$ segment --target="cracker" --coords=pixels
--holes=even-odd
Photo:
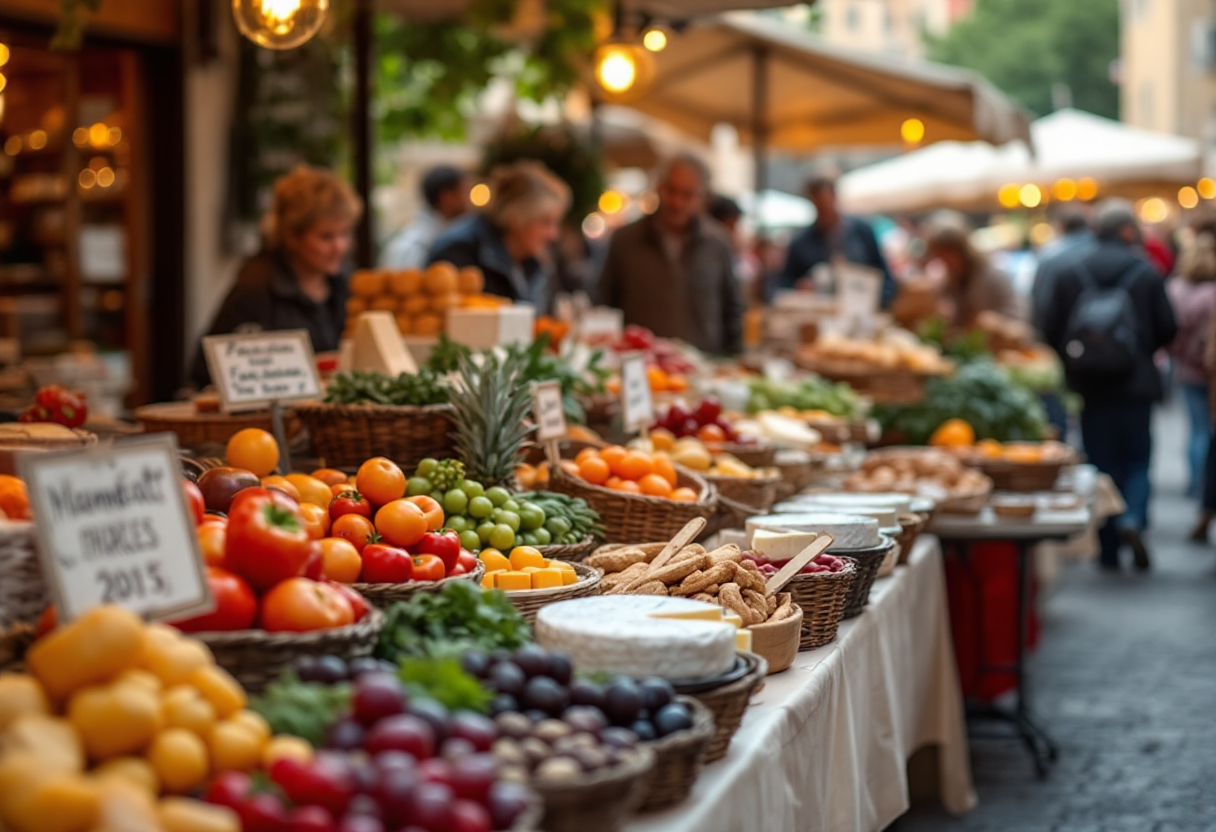
[[[645,595],[659,595],[664,596],[668,595],[667,587],[661,581],[649,581],[632,590],[630,594]]]
[[[728,562],[739,563],[742,559],[742,553],[738,546],[734,544],[729,544],[718,548],[708,553],[710,558],[715,564],[719,563]]]
[[[727,583],[720,586],[718,594],[718,603],[736,614],[741,618],[745,626],[755,623],[753,613],[744,600],[737,584]]]

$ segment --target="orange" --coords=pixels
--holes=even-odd
[[[422,509],[414,503],[403,499],[399,499],[388,502],[375,513],[375,528],[387,544],[400,547],[408,547],[418,542],[428,530],[427,519]]]
[[[331,468],[323,468],[312,471],[312,476],[330,486],[341,484],[347,482],[348,478],[347,474],[339,470]]]
[[[642,493],[638,483],[630,480],[619,480],[617,486],[612,490],[615,490],[627,493]]]
[[[333,537],[341,538],[351,543],[358,552],[362,552],[363,548],[369,543],[369,537],[374,536],[376,529],[372,522],[363,516],[355,514],[341,515],[337,520],[333,521],[330,532]]]
[[[27,490],[24,482],[17,478],[9,475],[4,475],[0,483],[0,509],[8,519],[23,520],[31,519],[31,515]]]
[[[688,502],[696,502],[697,498],[697,494],[693,489],[686,487],[681,487],[673,490],[670,495],[670,499],[677,501]]]
[[[657,455],[654,459],[654,473],[664,479],[673,488],[677,485],[678,477],[673,464],[670,459]]]
[[[536,467],[526,463],[519,463],[515,469],[515,478],[521,489],[531,490],[535,485],[538,477],[538,471]]]
[[[298,502],[302,502],[302,496],[298,488],[285,477],[277,475],[261,477],[261,483],[263,487],[278,489],[286,493]]]
[[[353,583],[358,580],[362,566],[361,556],[353,544],[346,539],[329,537],[322,539],[320,543],[322,562],[322,573],[325,578],[342,583]]]
[[[604,486],[613,490],[617,490],[623,481],[621,478],[614,475],[609,477]]]
[[[592,457],[598,457],[599,453],[595,447],[585,447],[576,454],[574,461],[579,464],[585,459]]]
[[[604,448],[599,451],[599,457],[607,463],[615,475],[616,472],[615,468],[628,452],[626,448],[618,445],[611,445]]]
[[[401,469],[392,461],[382,457],[367,460],[360,468],[356,477],[357,487],[360,493],[375,505],[384,505],[400,498],[405,494],[406,478]]]
[[[726,441],[726,435],[724,430],[719,426],[715,424],[707,424],[699,428],[697,432],[697,438],[703,442],[711,442],[720,443]]]
[[[279,462],[280,450],[274,436],[267,431],[257,428],[246,428],[236,433],[229,439],[226,449],[226,460],[230,466],[247,470],[259,477],[267,476],[275,469]]]
[[[636,451],[630,451],[612,471],[624,479],[636,481],[649,474],[653,473],[654,464],[650,456]]]
[[[656,428],[650,432],[650,439],[653,450],[658,451],[669,451],[674,447],[675,437],[670,431],[665,428]]]
[[[652,392],[664,392],[668,390],[668,377],[665,371],[658,367],[647,367],[647,373],[648,381]]]
[[[445,520],[444,510],[440,503],[429,495],[417,495],[412,497],[405,498],[407,502],[412,503],[421,509],[427,522],[427,531],[435,531],[442,527]]]
[[[300,495],[300,502],[327,507],[332,500],[332,487],[321,480],[306,474],[293,473],[286,476],[286,480],[296,487]]]
[[[563,471],[571,476],[579,476],[578,466],[574,461],[568,460],[560,460],[560,466]]]
[[[644,476],[637,482],[642,493],[651,496],[668,498],[672,492],[672,485],[663,477],[658,474],[651,473]]]
[[[667,390],[670,392],[678,393],[687,391],[689,384],[687,376],[680,374],[670,374],[667,378]]]
[[[1004,447],[1000,442],[992,439],[984,439],[977,443],[976,449],[980,455],[986,458],[1000,458],[1004,453]]]
[[[328,535],[330,526],[330,519],[328,509],[312,503],[301,503],[300,508],[300,513],[303,520],[305,529],[313,540],[320,540]]]
[[[605,389],[608,394],[615,397],[620,395],[621,387],[621,381],[619,376],[614,376],[606,380],[605,385]]]
[[[588,457],[578,463],[579,476],[592,484],[601,485],[605,483],[611,474],[608,463],[598,457]]]
[[[966,447],[975,443],[975,432],[971,425],[964,420],[956,418],[952,418],[945,421],[934,431],[928,444],[935,447]]]

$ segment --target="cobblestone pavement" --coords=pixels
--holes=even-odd
[[[964,819],[950,818],[936,805],[916,805],[887,832],[1216,832],[1216,547],[1187,543],[1196,508],[1184,496],[1185,465],[1182,447],[1186,430],[1180,411],[1173,409],[1158,414],[1155,432],[1153,527],[1148,538],[1154,568],[1149,574],[1105,574],[1089,563],[1070,565],[1044,604],[1041,646],[1031,661],[1032,707],[1038,721],[1060,746],[1060,759],[1045,781],[1036,780],[1026,751],[1016,742],[975,740],[971,743],[972,767],[980,805]]]

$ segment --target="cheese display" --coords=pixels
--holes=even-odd
[[[901,493],[844,493],[832,494],[825,493],[821,494],[805,494],[794,497],[789,501],[790,505],[805,503],[829,507],[834,511],[848,511],[857,506],[871,506],[888,508],[897,513],[912,511],[913,496]]]
[[[535,640],[547,649],[565,652],[571,656],[578,670],[586,672],[604,672],[638,676],[657,676],[671,680],[696,679],[718,676],[729,670],[735,662],[737,628],[722,620],[722,608],[694,600],[648,595],[616,595],[580,598],[549,605],[539,611],[535,628]]]
[[[753,533],[750,548],[763,554],[773,560],[786,560],[794,557],[817,539],[818,534],[811,532],[792,532],[764,529],[758,529]]]
[[[873,518],[851,514],[827,512],[812,512],[803,514],[778,514],[749,518],[746,522],[746,529],[752,541],[749,545],[754,546],[755,533],[760,530],[792,532],[813,532],[830,534],[834,539],[833,551],[874,548],[880,545],[879,522]]]
[[[881,530],[898,530],[899,526],[896,511],[888,507],[872,506],[860,501],[856,504],[843,509],[851,514],[870,517],[878,521]],[[809,512],[830,511],[840,511],[842,507],[819,502],[812,500],[782,503],[773,507],[773,514],[797,514]]]

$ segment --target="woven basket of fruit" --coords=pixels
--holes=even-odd
[[[655,767],[646,780],[645,793],[638,811],[652,811],[679,804],[687,799],[705,763],[707,751],[715,730],[713,713],[702,703],[690,696],[676,696],[675,701],[683,704],[691,714],[691,725],[686,729],[675,732],[646,744],[655,754]]]
[[[769,469],[756,469],[753,475],[748,477],[717,475],[706,475],[706,479],[715,486],[720,498],[728,499],[752,509],[758,509],[758,513],[767,513],[776,501],[778,488],[782,481],[782,476],[776,468]]]
[[[709,709],[714,718],[715,730],[708,747],[705,762],[712,763],[724,757],[734,735],[738,730],[751,697],[762,684],[767,672],[767,661],[762,657],[753,653],[741,652],[738,657],[747,665],[746,675],[736,680],[709,690],[689,691],[688,695],[694,697]],[[681,692],[680,686],[676,686],[677,692]]]
[[[566,776],[546,777],[541,769],[530,784],[540,795],[545,808],[540,827],[547,832],[619,832],[643,800],[647,779],[655,765],[655,754],[643,745],[639,745],[622,756],[616,764],[587,773],[575,770],[579,766],[575,762]]]
[[[882,545],[873,549],[859,550],[849,550],[839,553],[838,557],[846,557],[855,562],[857,570],[856,575],[847,595],[842,617],[847,619],[859,615],[868,603],[870,591],[884,563],[898,544],[891,538],[884,536]]]
[[[1076,462],[1076,452],[1069,446],[1059,442],[1001,444],[992,440],[982,440],[973,447],[953,449],[966,465],[979,469],[992,480],[994,489],[1003,491],[1026,492],[1047,491],[1052,489],[1063,468]]]
[[[765,622],[749,625],[752,636],[752,652],[762,656],[768,664],[768,674],[774,674],[788,669],[792,664],[799,650],[803,612],[798,605],[792,604],[793,614],[787,617],[779,619],[774,617]],[[779,593],[777,597],[779,607],[792,602],[791,593]]]
[[[200,632],[190,634],[211,649],[217,664],[229,671],[250,692],[260,691],[276,679],[302,655],[334,655],[346,660],[371,654],[384,622],[384,615],[373,606],[360,621],[344,627],[304,632],[272,632],[255,629],[220,632]]]
[[[827,570],[798,574],[786,585],[794,603],[801,608],[803,614],[799,650],[815,649],[829,643],[835,639],[839,625],[842,620],[846,602],[857,571],[856,563],[848,558],[835,558],[840,562],[839,567],[821,556],[824,560],[818,565],[827,566]]]
[[[573,563],[579,563],[594,551],[598,544],[597,539],[592,536],[587,536],[578,543],[541,546],[536,547],[547,559],[558,560]]]
[[[641,492],[640,486],[635,485],[636,490],[616,489],[594,484],[583,477],[574,477],[561,468],[551,471],[550,488],[556,492],[582,498],[599,514],[606,542],[619,542],[643,540],[669,539],[693,518],[711,519],[715,513],[717,500],[715,488],[703,478],[681,467],[672,466],[676,481],[673,485],[665,479],[667,496],[653,496]],[[648,473],[639,478],[654,477],[655,491],[659,491],[657,474]]]
[[[21,521],[0,521],[0,588],[0,631],[19,622],[35,622],[50,601],[35,543],[32,523]]]
[[[356,468],[369,458],[383,456],[392,459],[405,469],[413,468],[424,458],[443,458],[451,455],[452,407],[442,404],[419,406],[402,405],[340,404],[312,402],[296,405],[294,409],[302,424],[308,429],[314,450],[327,466],[337,468]]]
[[[433,593],[441,591],[446,583],[453,581],[468,581],[479,584],[485,575],[485,565],[479,562],[473,571],[467,574],[450,576],[436,580],[414,580],[403,583],[354,583],[349,585],[372,604],[382,608],[399,601],[406,601],[418,593]]]
[[[195,402],[168,402],[143,406],[134,410],[134,417],[143,427],[145,433],[170,432],[177,436],[179,447],[194,448],[211,444],[226,444],[233,435],[246,428],[258,428],[268,431],[273,429],[269,411],[259,411],[229,414],[199,408],[199,404]],[[302,432],[302,424],[291,409],[284,413],[284,428],[289,440]]]

